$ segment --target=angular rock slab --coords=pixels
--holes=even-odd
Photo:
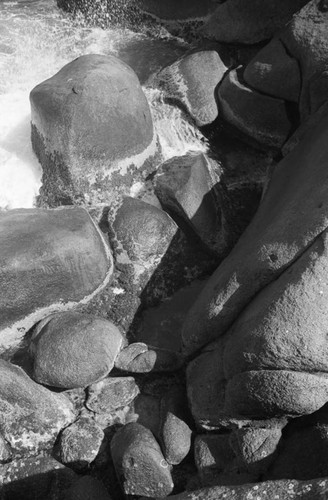
[[[19,454],[34,454],[41,450],[52,447],[61,429],[70,424],[75,418],[71,402],[63,395],[53,393],[31,380],[22,369],[3,360],[0,360],[0,432],[13,449]]]
[[[202,31],[207,38],[211,38],[221,42],[232,43],[253,44],[271,38],[273,34],[285,25],[296,11],[302,7],[308,0],[253,0],[246,2],[243,0],[227,0],[218,6],[205,25]]]
[[[36,328],[33,333],[29,349],[33,359],[32,377],[39,383],[55,387],[66,389],[85,387],[98,381],[106,376],[113,368],[115,359],[119,352],[123,342],[123,338],[118,328],[106,319],[71,311],[51,315],[43,320]]]
[[[328,483],[328,479],[318,479],[307,481],[301,481],[284,479],[279,481],[267,481],[256,484],[249,484],[233,486],[220,486],[210,487],[194,491],[181,493],[176,495],[170,496],[170,500],[216,500],[220,499],[231,500],[260,500],[264,499],[291,500],[326,500],[327,496]],[[159,497],[153,500],[160,500]],[[146,500],[144,497],[140,500]]]
[[[263,146],[275,148],[281,148],[284,143],[287,139],[292,129],[292,125],[286,109],[286,105],[284,100],[271,97],[260,93],[248,87],[242,83],[240,76],[240,67],[239,69],[230,71],[224,79],[217,91],[221,116],[229,123],[241,132]]]
[[[164,497],[170,494],[173,488],[173,483],[170,470],[169,465],[165,460],[159,446],[152,433],[147,429],[141,425],[136,423],[130,423],[125,426],[116,433],[113,438],[111,444],[111,452],[117,475],[122,485],[123,490],[126,495],[145,495],[149,497],[157,496]]]
[[[207,343],[223,334],[258,291],[275,279],[312,244],[315,239],[328,225],[327,191],[328,187],[327,171],[328,151],[327,133],[328,129],[328,116],[326,115],[307,133],[300,144],[276,166],[267,191],[254,218],[230,254],[212,276],[191,309],[185,322],[183,332],[184,352],[194,352]]]
[[[19,209],[0,213],[0,267],[1,285],[0,308],[0,349],[3,351],[18,343],[26,331],[38,321],[53,311],[70,309],[80,302],[87,303],[109,280],[113,271],[113,263],[110,251],[88,213],[83,208],[73,207],[54,210],[32,209]]]
[[[156,142],[149,105],[136,75],[130,67],[114,56],[108,56],[89,54],[78,58],[65,66],[52,77],[36,86],[30,93],[32,126],[32,146],[43,168],[43,185],[40,193],[43,200],[49,206],[67,205],[76,202],[90,202],[111,201],[116,191],[132,184],[131,173],[135,173],[156,150]]]
[[[195,122],[198,127],[208,125],[216,119],[218,115],[217,103],[215,97],[215,89],[222,79],[227,69],[221,60],[217,52],[213,51],[200,51],[186,56],[160,71],[156,77],[152,84],[162,89],[166,100],[177,103],[184,108]]]

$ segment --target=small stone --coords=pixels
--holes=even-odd
[[[89,466],[97,457],[100,453],[103,445],[105,436],[103,430],[94,422],[88,419],[81,418],[62,432],[59,443],[59,453],[61,462],[76,470],[82,470]]]
[[[87,408],[94,412],[99,414],[112,412],[120,408],[122,408],[130,404],[140,392],[138,387],[133,377],[110,377],[88,387],[88,395],[86,403]]]
[[[123,490],[126,495],[144,495],[148,497],[155,497],[153,496],[165,497],[171,493],[174,485],[172,479],[169,465],[165,460],[159,446],[151,432],[140,424],[134,423],[130,423],[125,426],[116,433],[111,442],[111,452],[117,475],[121,483]]]
[[[184,359],[179,353],[166,349],[157,347],[149,346],[141,342],[131,344],[120,352],[115,362],[115,367],[120,370],[133,373],[163,372],[168,371],[174,371],[178,369],[183,365]]]
[[[72,388],[85,387],[105,377],[113,368],[115,359],[121,347],[123,340],[122,336],[117,327],[105,319],[75,312],[68,312],[51,315],[39,324],[34,332],[31,340],[30,351],[33,357],[33,377],[38,383],[66,389]]]

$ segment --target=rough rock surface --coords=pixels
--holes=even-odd
[[[267,147],[277,148],[281,148],[284,143],[287,139],[292,129],[292,124],[288,115],[284,101],[258,92],[243,84],[241,80],[241,68],[231,71],[226,75],[217,91],[219,103],[220,115],[229,123],[235,127],[246,136]]]
[[[46,318],[38,325],[33,333],[29,349],[33,359],[33,377],[37,382],[47,385],[67,389],[87,386],[96,382],[105,377],[113,368],[115,359],[119,352],[123,342],[123,338],[117,327],[105,319],[76,312],[56,313]]]
[[[203,0],[200,2],[197,0],[167,0],[164,2],[159,2],[156,0],[137,0],[138,7],[144,12],[163,20],[190,20],[204,17],[215,8],[211,0]]]
[[[61,462],[75,470],[79,471],[85,469],[93,463],[101,452],[105,436],[103,431],[96,423],[89,419],[84,418],[80,418],[68,427],[64,429],[60,437],[59,444],[59,454]]]
[[[37,456],[39,457],[33,457],[15,460],[10,463],[0,467],[0,484],[1,492],[6,500],[13,499],[24,499],[28,500],[43,499],[55,500],[62,497],[63,491],[76,481],[77,477],[73,471],[51,457]]]
[[[163,497],[172,493],[173,485],[169,465],[165,460],[158,444],[153,435],[149,430],[137,423],[130,423],[125,426],[116,433],[111,442],[111,452],[117,475],[122,485],[125,495],[145,495],[148,497],[158,496]]]
[[[253,0],[246,2],[242,0],[227,0],[218,6],[205,25],[202,32],[207,38],[212,38],[218,41],[229,43],[253,44],[270,38],[289,21],[293,14],[305,4],[308,0]]]
[[[328,144],[326,138],[328,127],[328,117],[324,116],[316,126],[304,138],[302,142],[276,166],[266,193],[254,218],[228,257],[211,277],[191,309],[184,324],[183,337],[184,349],[186,353],[194,352],[202,346],[225,333],[227,329],[257,292],[277,277],[312,244],[316,237],[328,227],[328,220],[326,202],[327,181],[326,168],[328,153]]]
[[[206,488],[194,491],[181,493],[176,495],[170,496],[170,500],[216,500],[220,499],[229,500],[257,500],[261,499],[290,500],[325,500],[327,495],[328,479],[319,479],[308,481],[300,481],[284,479],[279,481],[267,481],[256,484],[249,484],[233,486],[218,486]],[[153,500],[161,500],[159,497]]]
[[[133,377],[110,377],[88,387],[88,396],[86,401],[86,405],[88,409],[96,413],[106,413],[111,412],[128,405],[132,402],[139,393],[139,389]]]
[[[30,94],[32,125],[32,146],[44,170],[41,199],[48,207],[76,203],[94,203],[113,200],[118,191],[127,191],[136,179],[137,172],[156,151],[156,140],[154,136],[152,120],[148,104],[137,77],[132,69],[114,56],[108,56],[89,54],[76,59],[62,68],[57,74],[35,87]]]
[[[210,485],[213,481],[218,480],[219,474],[223,472],[226,467],[235,459],[235,455],[231,446],[230,445],[230,434],[222,434],[220,435],[212,434],[200,435],[196,436],[194,444],[195,465],[196,465],[202,486]]]
[[[133,373],[163,372],[170,371],[174,371],[180,368],[185,360],[180,353],[164,348],[149,346],[141,342],[131,344],[120,352],[115,362],[115,367],[120,370]]]
[[[185,56],[179,60],[163,69],[158,73],[152,83],[152,85],[162,90],[164,95],[164,99],[180,106],[190,115],[198,127],[200,127],[211,124],[218,117],[218,109],[215,97],[215,89],[222,79],[227,69],[221,60],[217,52],[213,51],[200,51]]]
[[[300,110],[302,120],[317,110],[328,98],[328,62],[327,58],[328,42],[327,30],[328,26],[328,13],[325,0],[312,0],[305,5],[301,11],[296,14],[279,36],[288,51],[289,54],[298,60],[301,68],[302,82],[302,87],[300,103]]]
[[[32,381],[22,369],[0,359],[0,404],[1,408],[0,419],[0,430],[1,434],[14,451],[19,454],[29,453],[34,454],[41,450],[52,447],[61,429],[70,424],[74,419],[73,407],[69,400],[63,395],[53,393]]]
[[[161,203],[165,208],[176,213],[186,221],[209,249],[222,256],[226,250],[229,242],[222,204],[222,186],[220,186],[220,177],[222,173],[220,166],[212,159],[202,153],[190,153],[184,156],[170,159],[163,163],[157,171],[155,178],[155,192]]]
[[[243,76],[246,83],[258,91],[271,96],[293,102],[298,102],[301,88],[301,77],[299,64],[297,60],[288,54],[284,46],[279,39],[273,38],[262,50],[257,53],[255,57],[246,67]]]
[[[113,272],[113,263],[110,251],[87,212],[81,208],[76,207],[53,210],[31,209],[18,209],[0,213],[0,250],[1,260],[0,269],[2,290],[0,300],[0,343],[2,352],[18,343],[26,331],[38,321],[54,311],[69,309],[81,302],[87,303],[109,280]]]

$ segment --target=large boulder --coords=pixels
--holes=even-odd
[[[223,80],[217,91],[219,103],[220,114],[228,123],[237,128],[240,132],[263,146],[275,148],[281,148],[284,143],[287,139],[292,129],[292,124],[286,108],[286,104],[284,100],[265,95],[252,89],[244,84],[241,79],[241,68],[230,71]]]
[[[302,77],[302,85],[300,105],[300,110],[302,119],[315,112],[324,102],[328,100],[328,59],[327,55],[328,47],[328,11],[324,0],[312,0],[305,5],[302,10],[295,15],[279,36],[290,55],[297,59],[300,65]],[[290,75],[286,75],[287,80]]]
[[[145,163],[155,152],[157,146],[149,107],[137,76],[130,67],[116,57],[90,54],[82,56],[63,67],[57,74],[35,87],[30,94],[33,148],[43,168],[43,185],[41,191],[42,201],[49,206],[76,203],[94,203],[111,200],[117,191],[128,191],[132,183]]]
[[[1,258],[0,269],[2,287],[0,301],[0,344],[3,351],[17,344],[29,328],[53,311],[70,309],[80,302],[87,303],[109,280],[113,272],[113,263],[110,251],[99,231],[86,211],[81,208],[76,207],[53,210],[33,209],[19,209],[0,213],[0,254]]]
[[[297,60],[288,54],[284,46],[279,39],[274,38],[260,51],[255,56],[246,67],[243,75],[244,79],[247,84],[260,92],[270,95],[274,97],[298,103],[301,85],[301,76],[299,64]]]
[[[35,381],[50,386],[67,389],[82,387],[86,387],[105,377],[113,368],[115,359],[119,352],[123,342],[123,338],[117,327],[107,320],[76,312],[56,313],[46,318],[36,327],[31,339],[30,349],[33,359],[33,370],[32,374]]]
[[[216,119],[218,115],[217,103],[215,97],[215,89],[222,79],[227,69],[221,60],[217,52],[207,50],[189,54],[163,69],[158,73],[152,84],[162,90],[166,101],[180,105],[187,112],[199,127],[208,125]]]
[[[326,203],[327,180],[326,169],[328,154],[328,144],[326,138],[328,127],[328,115],[320,120],[316,126],[306,134],[302,142],[276,166],[267,191],[254,218],[228,257],[212,276],[191,309],[184,324],[183,337],[184,349],[186,353],[193,353],[202,346],[225,333],[227,329],[259,290],[276,278],[314,242],[315,238],[328,227],[328,213]]]
[[[202,31],[207,38],[212,38],[221,42],[231,43],[252,44],[271,38],[273,34],[285,25],[296,11],[303,7],[307,0],[254,0],[246,2],[243,0],[227,0],[218,6],[205,25]]]
[[[189,20],[202,18],[206,16],[215,8],[215,4],[210,0],[203,0],[200,2],[197,0],[167,0],[164,2],[156,0],[137,0],[138,7],[141,11],[151,15],[162,20]]]
[[[45,449],[51,449],[61,429],[67,426],[74,420],[75,416],[71,402],[63,395],[53,393],[32,381],[22,369],[1,359],[0,364],[0,432],[15,452],[19,454],[34,454]]]

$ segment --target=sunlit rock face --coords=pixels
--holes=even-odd
[[[0,350],[3,351],[18,343],[27,329],[52,311],[69,309],[81,301],[86,302],[108,281],[112,273],[113,267],[111,255],[100,233],[85,210],[80,207],[53,210],[33,209],[19,209],[0,213],[0,264],[1,286],[0,309]]]
[[[56,75],[35,87],[30,94],[32,126],[32,142],[33,148],[43,168],[43,185],[40,192],[42,202],[48,206],[55,206],[76,203],[85,203],[112,202],[114,193],[130,187],[147,161],[156,152],[156,140],[149,105],[140,85],[138,78],[131,68],[115,57],[90,54],[80,57],[62,68]]]

